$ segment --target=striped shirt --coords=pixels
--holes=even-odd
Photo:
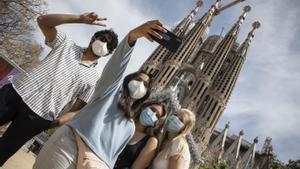
[[[37,114],[43,118],[49,120],[53,120],[57,118],[64,107],[70,102],[78,98],[87,103],[93,94],[95,85],[100,75],[95,67],[95,64],[87,65],[81,63],[81,58],[85,49],[77,45],[62,32],[58,32],[54,41],[45,43],[52,49],[46,58],[38,65],[26,73],[21,73],[15,76],[12,80],[13,87],[27,105]]]

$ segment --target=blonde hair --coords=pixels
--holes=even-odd
[[[166,143],[159,154],[160,158],[166,159],[168,158],[172,147],[172,143],[177,140],[179,141],[178,147],[179,151],[178,157],[182,156],[184,152],[186,152],[188,146],[184,146],[189,144],[187,143],[186,139],[186,136],[193,128],[195,124],[195,114],[191,111],[188,109],[183,108],[179,111],[182,113],[183,112],[188,115],[186,116],[188,117],[185,122],[185,125],[182,131],[175,137],[171,140],[164,139],[163,142],[167,142]]]

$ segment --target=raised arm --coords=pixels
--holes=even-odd
[[[98,81],[96,85],[95,91],[93,96],[92,101],[96,99],[100,98],[115,90],[118,85],[121,79],[129,61],[135,43],[138,38],[144,37],[151,41],[153,41],[151,37],[149,36],[150,34],[158,38],[162,37],[157,33],[166,31],[162,26],[162,24],[157,20],[149,21],[134,29],[129,32],[127,36],[123,39],[106,65],[102,73],[101,77]]]
[[[52,14],[42,15],[37,18],[37,20],[38,24],[46,39],[46,41],[51,42],[54,40],[57,34],[57,31],[56,26],[63,24],[70,23],[81,23],[95,25],[106,26],[100,21],[106,20],[106,18],[102,18],[98,17],[98,15],[93,12],[88,12],[90,13],[85,13],[81,15],[60,14]]]

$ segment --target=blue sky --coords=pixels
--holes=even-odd
[[[273,138],[274,150],[280,159],[286,161],[291,158],[296,159],[300,159],[300,136],[299,132],[300,122],[300,91],[298,88],[300,85],[300,69],[299,65],[300,61],[299,53],[300,42],[298,39],[300,31],[300,24],[298,16],[300,16],[300,0],[249,0],[225,11],[216,17],[210,29],[210,35],[215,34],[219,34],[223,26],[226,33],[241,14],[243,6],[248,5],[252,5],[252,10],[247,17],[241,29],[239,42],[243,41],[246,37],[249,30],[251,30],[251,23],[258,19],[261,22],[262,26],[256,33],[255,37],[248,53],[247,58],[228,105],[219,122],[216,128],[222,128],[229,120],[231,123],[230,134],[238,133],[243,128],[245,132],[245,138],[251,142],[257,135],[259,138],[259,149],[267,135]],[[159,19],[167,28],[171,28],[177,22],[187,15],[195,4],[195,0],[153,0],[149,1],[133,0],[91,0],[87,1],[75,0],[52,0],[48,2],[49,13],[65,13],[80,14],[86,12],[93,11],[100,15],[108,18],[107,24],[107,28],[113,28],[119,35],[120,39],[124,37],[128,31],[148,20],[155,19]],[[95,31],[104,28],[94,26],[74,24],[75,25],[62,25],[59,29],[65,32],[75,41],[82,46],[86,46],[89,42],[90,38]],[[127,73],[137,70],[145,60],[158,45],[142,39],[137,44],[128,68]],[[204,5],[199,11],[195,18],[201,17],[207,10],[213,2],[213,0],[204,0]],[[44,40],[38,29],[36,33],[36,38],[40,43]],[[100,59],[99,69],[101,69],[108,59]],[[233,0],[223,0],[222,3],[225,4]],[[46,48],[44,54],[50,51]]]

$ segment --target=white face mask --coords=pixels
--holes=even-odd
[[[136,99],[140,99],[146,95],[147,91],[147,89],[142,81],[132,80],[128,83],[128,85],[129,93],[132,98]]]
[[[99,57],[102,57],[106,55],[107,53],[108,55],[107,43],[105,42],[103,42],[99,40],[95,40],[92,45],[92,50],[95,55]]]

